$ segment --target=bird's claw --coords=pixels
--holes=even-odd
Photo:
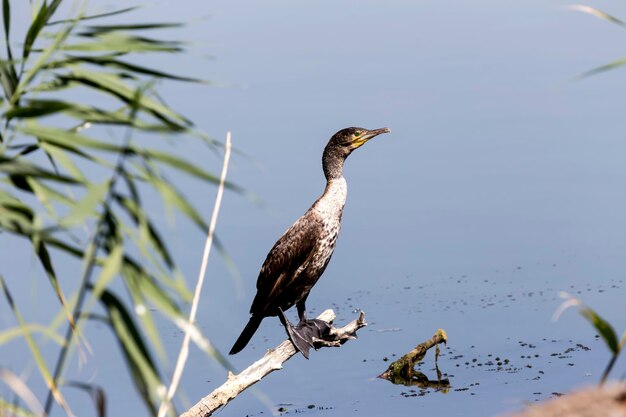
[[[307,359],[309,358],[309,351],[311,347],[316,349],[316,342],[319,346],[319,340],[324,340],[330,333],[332,327],[329,324],[322,320],[316,319],[300,321],[296,326],[291,325],[291,323],[286,327],[288,335],[295,348]]]

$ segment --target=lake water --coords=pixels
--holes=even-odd
[[[595,308],[621,332],[625,329],[626,223],[624,108],[625,69],[570,83],[577,74],[622,56],[626,30],[595,18],[566,10],[562,1],[340,1],[226,2],[159,3],[136,14],[157,20],[194,20],[181,36],[196,42],[193,55],[158,63],[162,69],[212,79],[218,87],[165,84],[165,98],[217,139],[232,129],[234,145],[251,157],[234,157],[229,178],[262,198],[263,206],[233,193],[226,194],[217,232],[240,271],[240,281],[233,279],[217,255],[212,258],[198,320],[200,326],[222,352],[227,352],[246,322],[259,268],[275,240],[322,192],[321,152],[329,137],[344,126],[389,127],[393,131],[372,141],[349,157],[344,174],[350,188],[341,235],[332,261],[307,302],[311,315],[333,307],[340,325],[357,317],[356,309],[365,310],[369,326],[342,348],[312,352],[309,362],[298,356],[231,403],[219,415],[271,415],[266,402],[291,414],[330,416],[440,415],[491,416],[598,381],[610,355],[591,327],[572,309],[554,323],[550,318],[561,302],[558,291],[568,291]],[[394,385],[376,378],[393,359],[430,337],[440,327],[450,336],[438,364],[452,384],[446,392]],[[179,402],[181,410],[223,383],[227,372],[193,348],[182,386],[189,403]],[[198,269],[204,238],[182,222],[178,234],[170,238],[191,286]],[[277,319],[266,319],[248,347],[230,360],[241,370],[285,338]],[[109,393],[110,415],[142,415],[143,407],[122,383]],[[214,190],[198,189],[191,183],[186,193],[210,215]],[[108,384],[126,373],[104,364],[91,364],[93,375]],[[180,346],[181,334],[173,325],[161,324],[171,356]],[[119,354],[103,328],[99,354],[119,362]],[[626,19],[626,7],[598,1],[593,5]],[[189,147],[188,156],[218,172],[219,158],[194,157],[195,148]],[[420,370],[435,379],[434,354],[429,352]],[[626,368],[623,360],[617,363],[614,377],[620,377]]]

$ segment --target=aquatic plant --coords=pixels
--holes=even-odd
[[[0,377],[22,401],[13,402],[0,398],[0,415],[6,408],[17,414],[49,414],[55,402],[70,416],[74,414],[63,392],[68,387],[82,390],[94,399],[97,415],[105,415],[106,389],[96,382],[72,381],[63,378],[71,354],[77,351],[82,358],[91,349],[84,329],[95,323],[106,324],[119,345],[134,386],[150,413],[155,415],[164,393],[163,369],[168,363],[153,309],[184,330],[189,326],[180,306],[191,300],[191,294],[164,237],[164,222],[155,222],[155,208],[146,206],[147,195],[161,197],[166,214],[187,218],[200,232],[209,230],[204,218],[170,177],[193,179],[202,186],[220,182],[216,176],[177,154],[171,143],[198,142],[221,152],[221,145],[198,130],[188,118],[171,108],[158,94],[161,81],[169,80],[205,84],[203,80],[164,72],[158,67],[138,64],[134,56],[154,54],[162,58],[186,52],[185,43],[145,35],[183,26],[179,23],[115,23],[110,20],[136,11],[138,7],[90,13],[85,2],[70,5],[60,0],[30,2],[31,20],[18,43],[12,41],[12,16],[27,13],[28,3],[2,0],[4,46],[0,63],[0,112],[0,233],[4,239],[25,240],[39,263],[39,268],[58,304],[58,315],[35,321],[23,310],[13,289],[20,278],[5,268],[0,276],[1,291],[15,317],[16,327],[0,330],[0,345],[19,339],[25,341],[37,370],[49,392],[44,403],[13,373],[5,369]],[[195,341],[201,341],[202,349],[226,363],[194,325]],[[45,358],[44,348],[58,347],[57,359],[51,364]],[[28,263],[17,250],[14,263]],[[69,265],[79,272],[79,276],[68,276]],[[17,367],[13,360],[0,365]]]
[[[626,330],[619,340],[612,325],[591,308],[587,306],[579,299],[567,293],[563,292],[559,295],[566,300],[561,305],[555,313],[554,320],[558,319],[563,312],[570,307],[577,307],[580,313],[596,330],[609,349],[612,355],[604,371],[600,380],[600,385],[604,384],[623,348],[626,343]]]
[[[626,331],[618,341],[616,332],[609,322],[605,320],[592,309],[582,303],[582,301],[566,293],[561,294],[567,299],[558,310],[556,316],[560,315],[563,310],[570,306],[578,306],[580,314],[587,319],[598,332],[613,355],[610,360],[601,378],[600,385],[605,382],[626,342]],[[626,23],[620,19],[601,10],[585,5],[569,5],[568,9],[588,14],[617,25],[626,29]],[[594,68],[579,75],[576,79],[581,79],[626,65],[626,58],[621,58],[607,64]]]
[[[626,29],[626,23],[620,19],[603,11],[586,5],[569,5],[568,9],[588,14],[604,20],[617,25]],[[616,60],[604,65],[594,68],[583,73],[576,78],[580,79],[594,75],[626,65],[626,57]]]

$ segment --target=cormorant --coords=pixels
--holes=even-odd
[[[251,318],[232,348],[229,354],[236,354],[245,347],[265,317],[278,316],[294,346],[308,359],[309,346],[313,346],[313,337],[321,338],[329,329],[328,325],[319,319],[307,320],[305,303],[311,289],[323,273],[333,253],[340,228],[341,218],[347,195],[347,185],[342,173],[344,162],[351,152],[379,134],[390,132],[388,128],[369,130],[363,128],[352,127],[341,130],[334,134],[324,149],[322,161],[323,169],[327,182],[324,192],[304,215],[299,218],[279,239],[268,254],[259,274],[257,282],[257,293],[250,308]],[[283,312],[296,304],[300,323],[294,327],[285,316]]]

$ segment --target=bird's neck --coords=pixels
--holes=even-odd
[[[334,146],[329,143],[326,147],[323,154],[322,162],[324,174],[328,182],[334,179],[343,178],[342,174],[344,162],[347,155],[342,155],[341,151],[338,147]]]
[[[317,200],[313,206],[313,209],[323,214],[323,218],[336,218],[341,219],[341,215],[346,202],[347,194],[347,183],[343,176],[342,176],[328,180],[324,192],[321,197]]]

